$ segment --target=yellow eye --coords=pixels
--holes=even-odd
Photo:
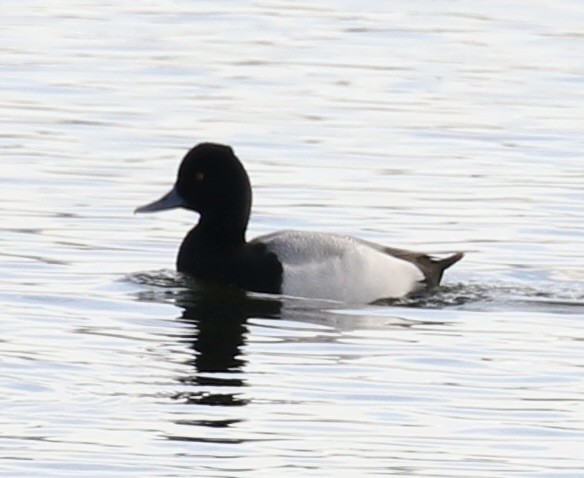
[[[204,178],[204,173],[200,171],[198,171],[195,175],[195,179],[198,181],[202,181]]]

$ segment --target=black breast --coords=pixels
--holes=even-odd
[[[193,229],[185,238],[180,248],[177,258],[177,270],[191,275],[198,279],[218,283],[234,285],[249,291],[269,293],[281,293],[282,278],[283,268],[275,255],[267,250],[265,245],[260,243],[227,244],[213,243],[201,240]]]

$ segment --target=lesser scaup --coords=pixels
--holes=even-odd
[[[438,261],[422,253],[386,247],[348,236],[317,232],[283,231],[261,236],[247,242],[245,236],[250,214],[252,194],[249,178],[243,166],[229,146],[211,143],[202,143],[191,149],[184,158],[179,168],[177,180],[171,191],[160,199],[137,209],[137,213],[150,212],[180,207],[196,211],[200,216],[198,224],[187,234],[179,250],[176,265],[178,270],[202,280],[235,285],[245,290],[251,291],[352,302],[371,302],[377,299],[402,297],[411,293],[439,285],[443,271],[464,257],[460,252]]]

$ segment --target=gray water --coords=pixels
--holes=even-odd
[[[243,1],[7,1],[2,2],[0,81],[1,218],[0,469],[1,476],[273,477],[277,476],[584,477],[584,249],[584,79],[584,4],[580,0],[504,2]],[[181,157],[194,143],[210,140],[230,143],[248,168],[255,193],[249,237],[283,228],[342,232],[390,245],[433,252],[466,251],[465,259],[447,272],[442,289],[427,297],[363,306],[201,290],[172,270],[178,243],[197,218],[186,210],[134,217],[133,209],[160,196],[171,186]]]

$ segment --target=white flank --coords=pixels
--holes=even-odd
[[[268,250],[276,254],[282,265],[284,274],[282,288],[283,294],[292,296],[327,299],[358,303],[366,303],[383,298],[398,298],[421,288],[420,282],[424,277],[421,271],[411,263],[384,253],[352,237],[332,234],[296,231],[282,231],[256,238],[253,242],[260,242],[266,244]]]

